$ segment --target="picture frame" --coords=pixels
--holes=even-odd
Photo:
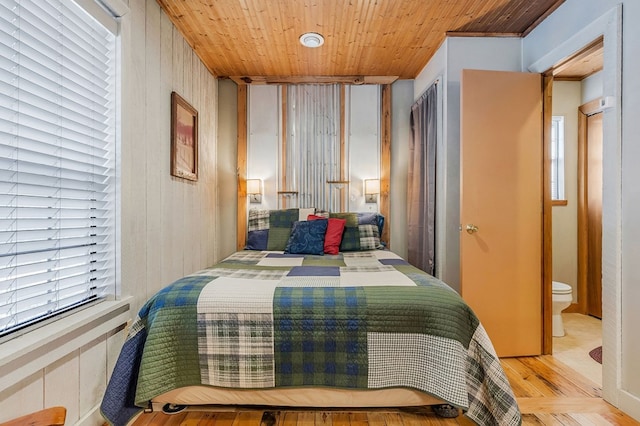
[[[198,112],[183,98],[177,93],[174,90],[171,94],[171,175],[192,181],[198,181]]]

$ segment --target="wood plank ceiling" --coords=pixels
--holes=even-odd
[[[478,36],[488,35],[521,37],[526,34],[565,0],[156,0],[211,72],[216,76],[242,78],[248,81],[259,79],[270,82],[297,76],[340,77],[354,78],[360,82],[377,82],[376,77],[411,79],[416,77],[439,47],[447,34]],[[317,48],[304,48],[297,39],[305,32],[319,32],[325,37],[324,45]]]
[[[604,41],[602,36],[595,41],[574,55],[563,62],[555,66],[552,73],[555,80],[560,80],[579,81],[584,79],[603,69],[604,55]]]

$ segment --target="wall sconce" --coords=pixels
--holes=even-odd
[[[251,203],[262,203],[262,183],[261,179],[247,179],[246,184],[246,191]]]
[[[364,179],[364,185],[365,203],[377,203],[377,196],[380,192],[380,183],[379,179]]]

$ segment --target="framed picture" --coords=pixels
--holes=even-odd
[[[171,97],[172,112],[171,115],[171,175],[193,181],[197,181],[198,177],[198,112],[176,92],[172,92]]]

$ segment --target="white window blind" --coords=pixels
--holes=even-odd
[[[552,116],[551,141],[551,196],[552,200],[565,200],[564,187],[564,123],[564,116]]]
[[[115,124],[115,36],[71,0],[0,0],[0,335],[5,335],[27,325],[113,293],[115,285],[114,200]]]

